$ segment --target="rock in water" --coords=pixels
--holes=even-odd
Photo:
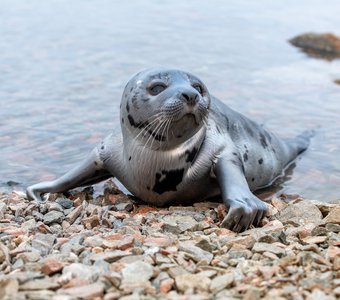
[[[330,59],[340,58],[340,37],[337,36],[331,33],[318,34],[316,33],[306,33],[297,36],[289,40],[290,43],[297,47],[301,48],[303,51],[312,56]]]

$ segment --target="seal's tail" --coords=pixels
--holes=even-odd
[[[315,131],[313,130],[306,130],[297,136],[294,141],[295,141],[297,149],[298,154],[299,154],[305,151],[308,147],[310,143],[311,138],[315,135]]]

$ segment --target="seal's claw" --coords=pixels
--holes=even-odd
[[[32,201],[37,201],[39,203],[45,203],[46,201],[42,196],[41,197],[42,193],[35,189],[35,185],[31,186],[29,186],[26,190],[26,194],[28,199]]]
[[[265,204],[259,199],[254,196],[249,197],[245,198],[229,201],[230,205],[229,210],[227,215],[222,222],[220,226],[237,232],[241,232],[247,230],[251,225],[258,226],[260,222],[266,214],[267,208]]]

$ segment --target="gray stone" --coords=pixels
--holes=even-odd
[[[326,224],[331,223],[336,224],[340,224],[340,205],[336,205],[336,206],[332,208],[332,209],[329,213],[323,220]]]
[[[35,291],[25,291],[25,299],[34,300],[45,300],[49,299],[58,300],[53,297],[56,295],[54,291],[48,290],[39,290]],[[69,299],[59,299],[62,300],[71,300]],[[19,299],[14,299],[17,300]]]
[[[185,215],[168,215],[170,216],[165,216],[163,219],[164,224],[163,227],[164,230],[175,234],[179,234],[184,232],[187,231],[192,231],[196,230],[198,222],[191,216]]]
[[[327,231],[338,233],[340,232],[340,226],[339,224],[330,223],[326,224],[326,227],[325,227]]]
[[[19,289],[19,284],[17,280],[13,279],[6,279],[4,280],[0,280],[0,299],[5,300],[10,300],[13,296],[14,294],[15,296]]]
[[[51,202],[49,203],[48,204],[48,210],[51,211],[56,211],[63,212],[63,208],[59,203],[55,202]]]
[[[197,262],[204,260],[209,263],[210,263],[213,257],[213,254],[204,250],[199,247],[195,246],[192,241],[188,241],[186,242],[180,242],[179,245],[178,249],[181,251],[185,252],[187,256],[188,256],[192,259]]]
[[[35,279],[37,280],[32,280],[25,283],[19,286],[19,290],[47,290],[51,289],[53,290],[59,288],[59,284],[50,280],[46,279]]]
[[[257,242],[258,243],[255,243],[252,249],[253,252],[263,253],[264,252],[268,252],[273,253],[279,256],[281,256],[285,255],[286,252],[284,248],[277,246],[273,244]]]
[[[41,213],[37,211],[33,211],[32,214],[32,215],[35,219],[37,221],[43,221],[44,217],[45,216]]]
[[[102,283],[98,282],[99,283],[93,283],[93,284],[76,287],[65,289],[58,291],[59,292],[63,294],[66,294],[76,298],[77,299],[89,300],[101,298],[104,294],[104,286]]]
[[[321,223],[322,217],[323,217],[321,212],[317,206],[308,201],[302,201],[297,203],[289,205],[277,214],[276,216],[280,221],[284,223],[291,222],[302,225],[310,223],[317,223],[315,224]]]
[[[133,207],[133,204],[130,202],[124,202],[116,204],[114,206],[117,211],[132,211]]]
[[[79,263],[73,263],[63,268],[62,274],[71,274],[73,278],[75,277],[88,280],[90,282],[94,282],[98,277],[100,273],[100,272],[97,268],[83,264]]]
[[[199,274],[195,274],[187,273],[189,274],[184,274],[176,276],[175,281],[178,290],[183,293],[189,291],[187,290],[198,291],[202,291],[204,292],[209,290],[209,285],[210,287],[211,280],[205,276],[198,273]]]
[[[25,222],[21,225],[21,228],[26,231],[30,231],[36,228],[36,223],[35,219],[31,219]]]
[[[6,213],[7,205],[5,203],[1,202],[0,203],[0,219],[4,219],[5,211]]]
[[[64,215],[61,211],[57,211],[53,210],[44,215],[44,219],[43,222],[48,225],[54,223],[61,223],[63,220],[65,216]]]
[[[54,235],[50,234],[45,234],[39,233],[37,234],[36,234],[32,241],[32,247],[39,252],[40,252],[41,255],[47,255],[51,250],[54,244],[55,240],[56,239]]]
[[[64,209],[70,209],[73,205],[73,201],[72,201],[67,198],[63,197],[60,197],[56,199],[56,202],[61,205]]]
[[[123,269],[122,270],[122,285],[133,284],[144,282],[148,282],[151,277],[152,277],[153,273],[153,267],[149,264],[145,262],[139,261],[130,264]]]
[[[104,260],[110,263],[112,263],[124,257],[131,255],[132,254],[128,251],[115,250],[115,251],[104,252],[102,253],[93,254],[88,258],[93,262],[99,260]]]
[[[214,277],[210,284],[210,291],[214,294],[215,294],[221,291],[226,288],[228,288],[232,285],[234,281],[234,277],[233,273],[226,273],[226,274]]]

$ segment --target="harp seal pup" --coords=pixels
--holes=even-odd
[[[259,125],[232,109],[222,102],[209,94],[208,89],[200,79],[189,73],[178,70],[156,68],[143,71],[135,75],[127,84],[123,93],[120,108],[120,120],[121,130],[106,137],[90,154],[83,162],[58,179],[33,185],[27,188],[27,195],[30,200],[42,201],[41,194],[49,192],[63,192],[79,186],[90,185],[111,177],[116,177],[129,191],[142,200],[153,205],[163,206],[175,201],[188,201],[201,200],[220,195],[229,210],[221,225],[237,232],[245,230],[252,224],[257,226],[266,213],[267,206],[251,192],[255,190],[270,185],[296,157],[309,146],[310,133],[306,132],[290,140],[280,139]]]

